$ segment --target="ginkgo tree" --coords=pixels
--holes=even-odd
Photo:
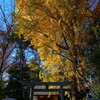
[[[18,17],[19,17],[17,21],[18,23],[19,33],[24,35],[25,40],[29,40],[31,41],[30,45],[34,45],[34,46],[38,51],[40,55],[41,60],[43,60],[43,63],[44,73],[41,73],[41,79],[44,81],[70,81],[74,81],[75,83],[72,93],[72,100],[78,100],[77,93],[79,89],[80,91],[80,84],[83,79],[84,81],[84,75],[88,68],[87,68],[86,64],[85,59],[87,59],[84,54],[84,51],[87,47],[87,43],[86,43],[91,36],[88,35],[88,27],[89,21],[91,21],[92,12],[90,8],[96,3],[92,0],[16,0],[16,6],[18,10]]]

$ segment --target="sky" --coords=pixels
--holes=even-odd
[[[13,10],[14,12],[15,8],[14,6],[15,2],[14,0],[0,0],[0,29],[2,30],[6,30],[6,27],[5,20],[8,25],[11,23],[11,14]]]

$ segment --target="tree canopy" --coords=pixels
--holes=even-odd
[[[17,26],[21,29],[19,33],[24,35],[25,40],[29,40],[31,41],[31,45],[34,45],[36,49],[37,48],[40,55],[41,60],[45,61],[44,62],[44,67],[47,69],[51,76],[49,76],[49,81],[56,81],[73,80],[73,76],[76,76],[77,79],[82,76],[79,76],[83,74],[84,74],[84,70],[87,70],[86,65],[84,62],[84,50],[87,46],[86,47],[86,42],[89,38],[87,29],[91,14],[90,7],[90,3],[86,0],[82,1],[78,0],[79,1],[73,0],[74,1],[66,0],[45,0],[38,0],[32,1],[34,0],[29,0],[25,2],[25,0],[16,0],[17,2],[17,7],[19,11],[19,19],[17,20],[19,25]],[[61,78],[59,76],[61,74],[64,76]],[[55,75],[54,79],[53,80],[53,76]]]
[[[25,41],[29,40],[30,41],[30,45],[35,47],[38,51],[40,56],[40,58],[43,62],[43,66],[44,70],[41,74],[41,79],[44,81],[60,81],[73,80],[75,83],[73,94],[73,100],[78,100],[77,97],[77,91],[81,89],[81,81],[85,81],[84,76],[88,69],[88,57],[86,51],[89,47],[88,42],[92,37],[93,35],[90,34],[90,25],[93,21],[95,19],[99,16],[99,9],[98,11],[99,6],[96,1],[90,0],[39,0],[16,0],[16,6],[18,10],[17,14],[18,18],[16,21],[18,22],[17,28],[19,29],[18,34],[20,34],[24,36]]]

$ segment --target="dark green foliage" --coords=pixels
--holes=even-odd
[[[97,95],[98,98],[100,98],[100,80],[96,79],[93,81],[92,88],[93,92]]]
[[[7,86],[6,87],[5,92],[6,90],[5,94],[6,96],[12,98],[16,98],[16,100],[25,100],[23,98],[22,89],[22,85],[16,80],[10,80]]]

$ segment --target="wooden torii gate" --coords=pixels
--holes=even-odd
[[[61,100],[64,100],[64,95],[66,91],[69,91],[70,93],[71,89],[64,89],[64,86],[71,85],[75,83],[71,81],[63,82],[30,82],[22,81],[20,82],[24,85],[26,85],[30,87],[30,93],[29,100],[33,100],[34,91],[35,92],[59,92],[60,94]],[[51,89],[47,88],[50,86],[60,86],[60,88],[58,89]],[[45,89],[34,89],[35,86],[45,86]]]

